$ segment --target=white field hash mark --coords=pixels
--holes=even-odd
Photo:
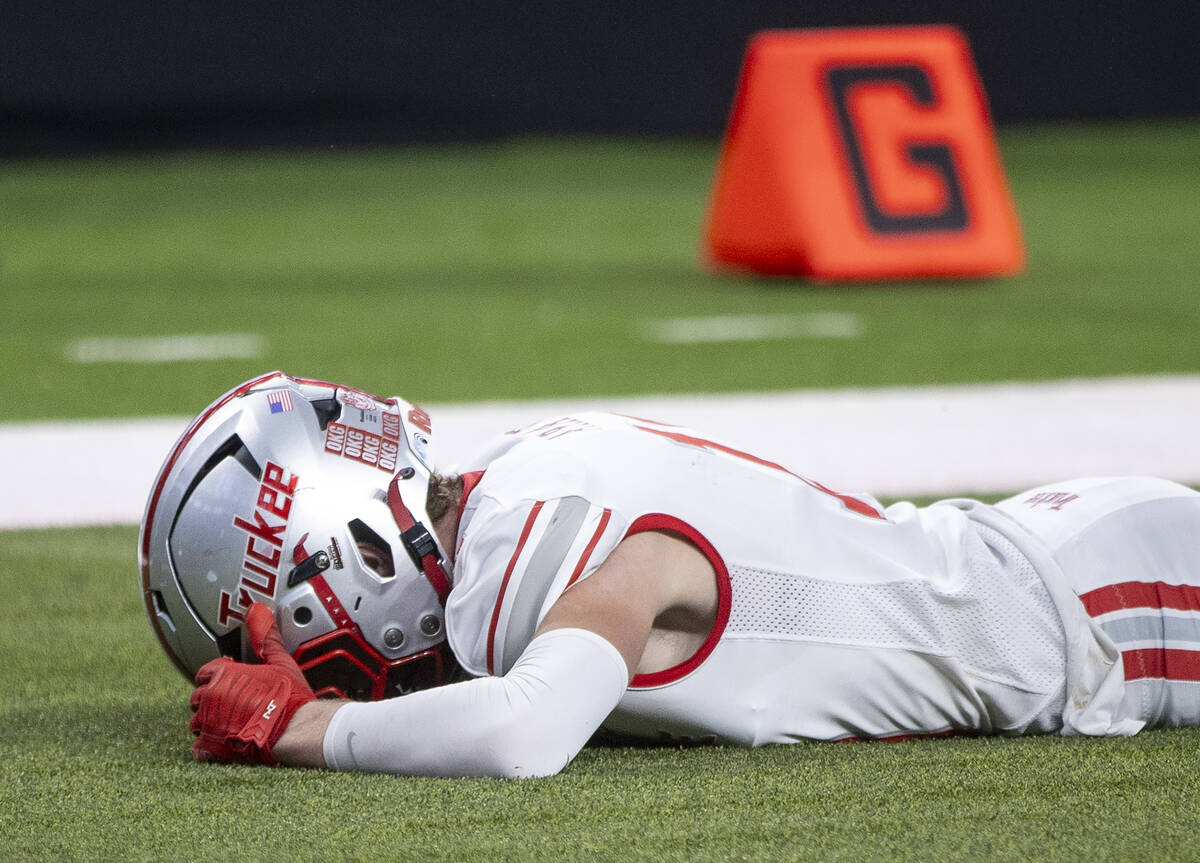
[[[265,353],[266,339],[261,334],[247,333],[225,333],[221,334],[186,334],[150,337],[117,338],[113,337],[96,337],[79,339],[68,346],[66,356],[70,362],[82,364],[105,363],[161,363],[231,359],[257,359]]]
[[[816,312],[790,315],[732,315],[672,318],[649,321],[644,325],[642,335],[648,341],[671,344],[712,343],[767,340],[804,339],[849,339],[861,336],[862,328],[858,315],[840,312]]]

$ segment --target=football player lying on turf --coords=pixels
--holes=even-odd
[[[760,744],[961,733],[1127,735],[1149,725],[1195,724],[1200,718],[1200,494],[1168,481],[1144,478],[1074,480],[1020,494],[993,506],[957,499],[922,508],[836,493],[779,465],[681,428],[637,418],[590,413],[558,418],[500,436],[454,477],[431,473],[431,419],[411,403],[275,373],[241,385],[208,408],[181,437],[154,484],[141,530],[141,575],[149,618],[166,652],[197,685],[191,700],[197,759],[450,776],[535,776],[559,772],[599,729],[649,740]]]

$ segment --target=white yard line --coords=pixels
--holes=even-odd
[[[69,344],[65,355],[69,361],[82,364],[105,363],[161,363],[229,359],[253,359],[261,357],[265,352],[266,340],[262,335],[251,333],[225,333],[221,334],[188,334],[148,337],[131,337],[127,338],[97,337],[79,339]]]
[[[843,491],[864,491],[887,497],[1013,491],[1066,477],[1102,474],[1152,474],[1196,484],[1200,479],[1200,375],[951,386],[697,396],[651,396],[561,401],[515,402],[426,406],[433,416],[440,464],[451,465],[493,434],[559,413],[591,409],[607,409],[698,428]],[[0,498],[0,528],[133,523],[139,521],[154,473],[186,423],[185,417],[94,421],[62,421],[0,425],[0,470],[5,492]]]
[[[792,315],[750,315],[670,318],[648,321],[642,328],[642,337],[647,341],[672,344],[709,343],[787,339],[830,339],[857,338],[861,333],[861,324],[857,315],[839,312],[818,312]]]

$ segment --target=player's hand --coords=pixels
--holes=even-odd
[[[191,697],[192,719],[189,727],[197,738],[192,747],[196,760],[277,765],[273,749],[296,710],[316,697],[297,664],[284,648],[271,608],[255,602],[248,611],[245,623],[252,648],[264,665],[250,665],[222,657],[205,664],[196,675],[197,686]]]

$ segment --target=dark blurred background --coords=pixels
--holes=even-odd
[[[0,156],[208,147],[330,147],[480,139],[521,134],[717,136],[724,125],[747,37],[759,29],[844,25],[953,23],[967,32],[998,123],[1200,115],[1200,3],[942,2],[723,0],[716,2],[648,2],[644,0],[561,0],[518,3],[393,2],[104,0],[45,3],[0,1]]]

